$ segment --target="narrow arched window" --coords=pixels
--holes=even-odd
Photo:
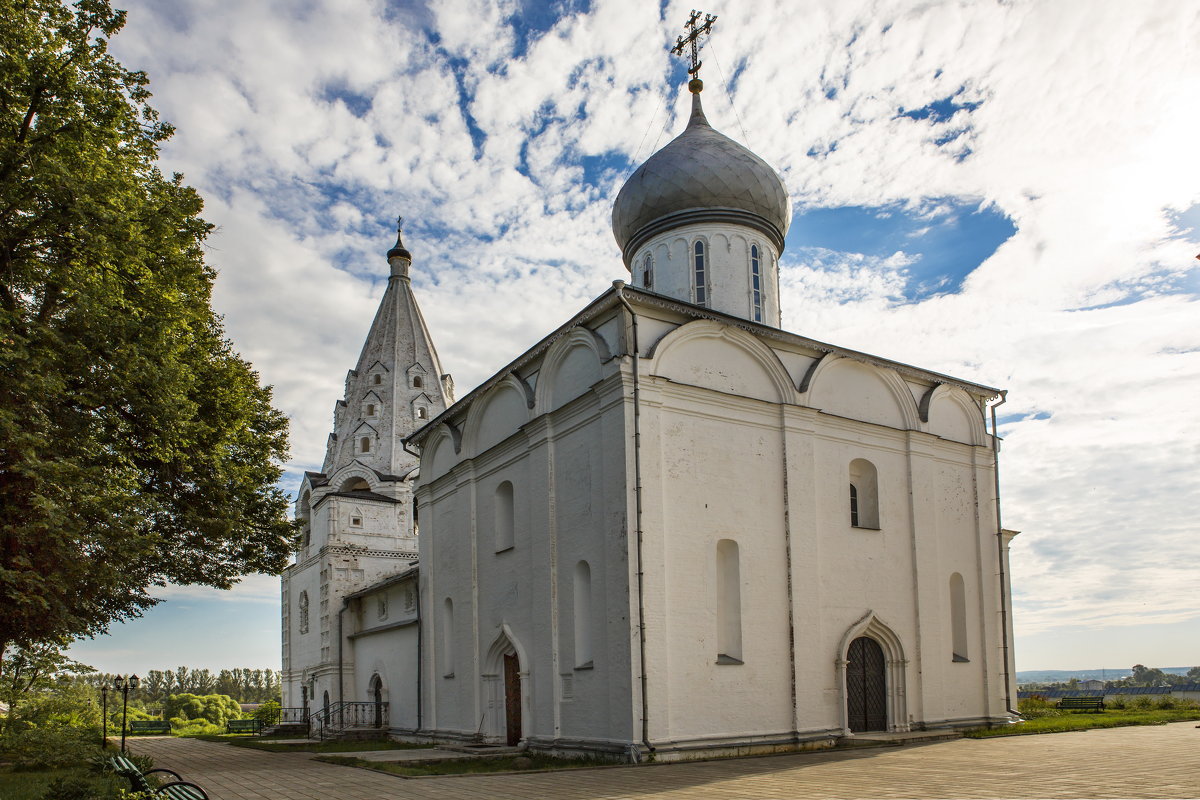
[[[697,240],[694,245],[694,302],[698,305],[707,306],[707,289],[705,247],[703,240]]]
[[[852,527],[871,529],[880,529],[878,489],[878,475],[875,465],[864,459],[855,459],[849,464],[850,506],[850,522]]]
[[[298,601],[298,628],[300,634],[306,634],[309,630],[309,599],[306,591],[301,591]]]
[[[965,584],[960,573],[953,573],[949,580],[952,644],[952,662],[969,662],[968,653]]]
[[[742,664],[741,590],[739,548],[735,541],[727,539],[718,540],[716,551],[717,633],[718,664]]]
[[[751,284],[752,318],[755,322],[762,322],[762,276],[760,255],[758,246],[754,244],[751,248]]]
[[[370,452],[370,437],[362,437],[360,441],[360,452],[365,453]]]
[[[373,383],[376,385],[382,385],[382,375],[378,373],[373,376]]]
[[[423,388],[423,378],[420,376],[414,376],[412,380],[412,384],[414,388]]]
[[[371,417],[375,416],[376,410],[376,406],[373,404],[367,404],[366,409],[366,416]]]
[[[574,613],[575,659],[576,668],[590,668],[593,663],[592,645],[591,570],[587,561],[583,560],[576,563],[574,574]]]
[[[512,482],[505,481],[498,485],[494,493],[493,504],[495,547],[496,553],[513,548],[515,543],[514,496]]]
[[[651,254],[647,253],[644,258],[643,262],[642,277],[642,282],[643,288],[649,289],[653,289],[653,259]]]
[[[423,407],[418,407],[416,411],[416,417],[419,419],[427,419],[427,410]]]
[[[444,601],[442,622],[443,674],[444,678],[454,678],[453,628],[453,601],[447,597]]]

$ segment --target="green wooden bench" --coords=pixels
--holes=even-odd
[[[129,732],[132,734],[171,734],[171,727],[169,721],[163,720],[138,720],[129,722]]]
[[[1057,708],[1065,710],[1079,710],[1104,711],[1104,702],[1103,697],[1064,697],[1057,704]]]
[[[148,792],[157,797],[167,798],[169,800],[210,800],[205,790],[196,784],[185,781],[174,771],[162,768],[151,769],[143,773],[135,764],[123,755],[119,755],[109,758],[109,765],[115,773],[128,779],[134,792]],[[152,773],[163,773],[174,779],[153,788],[147,778]]]
[[[256,734],[260,732],[261,728],[261,722],[257,719],[252,718],[248,719],[231,719],[227,721],[227,732],[232,734],[235,733],[249,733]]]

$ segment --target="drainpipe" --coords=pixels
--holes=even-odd
[[[348,605],[348,598],[344,598],[338,612],[338,671],[339,685],[338,690],[339,703],[344,703],[344,668],[343,645],[344,641],[343,634],[343,613],[346,609]]]
[[[1005,568],[1004,547],[1000,500],[999,463],[998,456],[999,441],[997,425],[996,409],[1007,401],[1007,390],[1000,391],[1000,401],[990,406],[993,441],[994,478],[997,549],[999,579],[1002,632],[1002,649],[1006,710],[1011,714],[1019,714],[1012,709],[1011,676],[1009,672],[1010,656],[1008,622],[1009,613],[1007,584],[1008,578]]]
[[[649,754],[655,750],[649,741],[646,654],[643,553],[643,533],[642,520],[643,506],[640,449],[640,398],[638,322],[636,313],[622,293],[622,285],[616,285],[616,297],[629,315],[631,324],[631,337],[633,393],[633,409],[636,549],[637,559],[638,616],[642,725],[642,745]]]
[[[423,637],[421,607],[421,572],[418,566],[416,597],[415,601],[417,624],[417,634],[418,638],[417,647],[418,662],[417,667],[417,732],[423,729],[423,706],[422,702],[423,692]]]

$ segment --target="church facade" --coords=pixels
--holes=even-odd
[[[996,441],[984,421],[998,390],[781,331],[777,267],[791,215],[789,196],[775,170],[707,123],[695,79],[688,128],[631,175],[614,205],[613,228],[632,279],[613,286],[458,402],[453,403],[429,338],[406,281],[410,257],[400,244],[389,254],[394,279],[340,407],[323,472],[306,476],[296,511],[311,529],[284,581],[284,705],[385,701],[393,736],[513,744],[546,751],[599,753],[636,760],[820,746],[861,732],[973,726],[1009,721],[1015,701],[1007,551],[1012,532],[999,530]],[[383,423],[367,419],[374,395]],[[379,343],[423,341],[417,348]]]

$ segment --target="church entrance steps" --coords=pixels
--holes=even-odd
[[[962,737],[962,731],[946,728],[940,728],[920,731],[898,732],[887,732],[883,731],[858,733],[838,739],[839,746],[858,744],[900,745],[957,739]]]

